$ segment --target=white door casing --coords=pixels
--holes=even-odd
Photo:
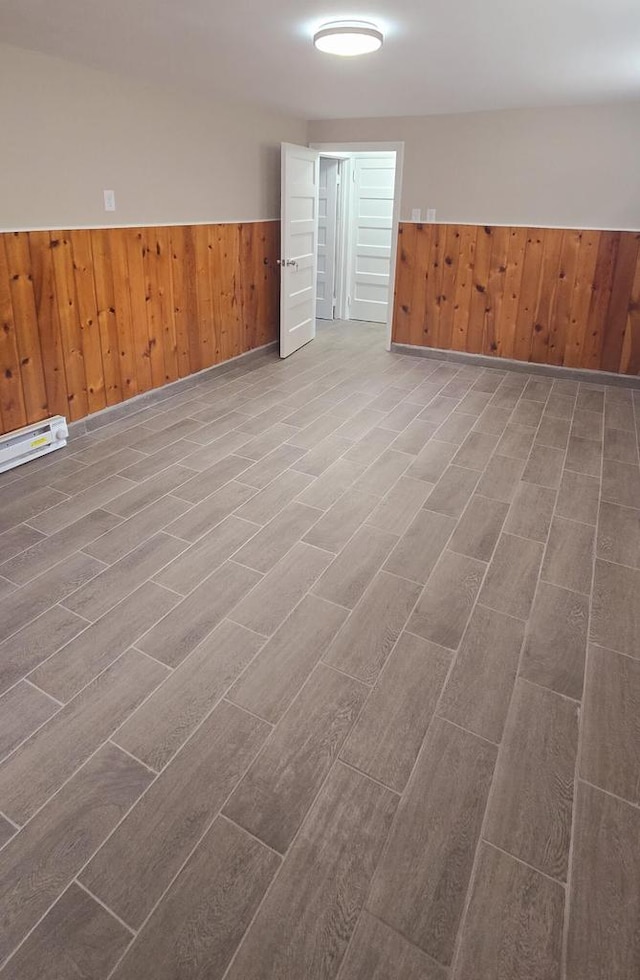
[[[321,156],[320,161],[319,210],[317,288],[317,309],[316,314],[319,319],[334,319],[335,280],[336,266],[338,177],[339,160]]]
[[[319,151],[283,142],[281,166],[281,301],[280,334],[280,357],[286,357],[316,337],[316,299],[319,175]]]
[[[353,159],[352,222],[350,265],[350,298],[349,315],[351,319],[387,323],[391,288],[391,266],[396,157],[394,153],[359,154]]]

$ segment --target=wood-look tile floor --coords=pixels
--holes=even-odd
[[[0,960],[6,980],[146,980],[632,980],[640,975],[640,392],[454,363],[387,353],[377,325],[321,327],[316,341],[283,363],[273,354],[194,381],[190,388],[73,439],[66,450],[0,476]]]

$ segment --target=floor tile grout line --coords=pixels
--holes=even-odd
[[[442,722],[449,723],[447,719],[442,718],[439,713],[444,694],[456,665],[461,645],[475,610],[479,604],[478,600],[492,560],[498,545],[500,534],[494,545],[490,559],[486,564],[482,579],[477,592],[475,600],[467,618],[463,635],[455,650],[445,648],[450,656],[450,661],[430,720],[410,772],[407,778],[399,806],[395,814],[375,869],[370,881],[369,886],[358,917],[358,922],[363,909],[368,909],[369,898],[377,871],[384,861],[399,815],[402,811],[402,802],[411,783],[419,761],[434,725],[434,720],[437,716]],[[471,502],[474,494],[471,494],[453,528],[410,613],[405,622],[404,629],[400,631],[395,646],[410,620],[427,588],[429,582],[447,549],[453,535]],[[345,952],[346,957],[356,927],[355,926]],[[496,451],[496,446],[486,463],[483,472]],[[458,927],[458,937],[461,931],[462,915]],[[470,892],[471,882],[470,878],[467,893],[467,899]],[[520,397],[512,409],[512,414],[519,402]],[[393,647],[387,659],[386,663],[393,652]],[[474,863],[477,857],[477,845]],[[474,738],[476,733],[470,733]]]
[[[84,883],[80,882],[76,875],[68,887],[74,884],[85,892],[89,897],[106,911],[112,917],[124,927],[128,933],[135,937],[137,934],[135,930],[130,926],[112,909],[90,890]]]
[[[584,731],[584,697],[589,669],[589,649],[591,638],[597,555],[597,543],[599,539],[604,472],[604,444],[600,448],[599,494],[595,528],[593,537],[592,552],[591,584],[589,598],[585,647],[583,679],[581,697],[582,708],[578,713],[578,725],[576,753],[573,776],[574,780],[567,865],[567,883],[564,910],[561,953],[561,977],[565,980],[569,980],[568,973],[569,942],[572,910],[571,901],[577,820],[577,809]]]
[[[31,816],[22,826],[20,830],[24,829],[37,815],[67,784],[71,778],[85,767],[106,744],[106,739],[85,759],[81,766],[76,769],[41,806]],[[8,961],[24,943],[46,917],[60,898],[59,893],[34,923],[11,952],[0,964],[0,974]],[[112,830],[115,830],[133,808],[155,780],[152,780],[145,790],[125,812]],[[76,877],[81,873],[97,851],[94,851],[80,869],[76,871]],[[111,832],[106,839],[111,836]]]
[[[320,784],[318,790],[307,808],[306,812],[288,846],[280,867],[277,869],[244,932],[234,951],[220,980],[224,980],[228,977],[229,973],[243,946],[245,941],[249,935],[253,926],[275,885],[281,873],[288,855],[291,854],[300,835],[307,821],[308,816],[312,811],[326,784],[329,778],[338,765],[346,765],[336,756],[333,760]],[[355,728],[365,708],[368,698],[367,696],[363,701],[360,710],[355,717],[351,726],[342,744],[344,745],[349,735]],[[346,956],[348,951],[348,944],[343,953],[340,965]],[[369,779],[371,778],[356,770],[352,770],[357,772],[361,777]],[[315,666],[305,681],[305,685],[315,670]],[[389,791],[387,787],[384,787],[385,791]],[[224,805],[226,806],[227,800]]]
[[[174,538],[185,546],[180,553],[156,568],[151,575],[136,585],[120,599],[94,619],[87,621],[93,624],[106,615],[121,602],[132,596],[137,589],[150,582],[157,583],[153,582],[154,577],[161,574],[167,567],[183,555],[189,549],[190,545],[179,538]],[[125,555],[108,565],[99,575],[111,572],[120,561],[130,558],[137,550],[146,547],[152,539],[166,533],[161,529],[151,534]],[[85,588],[84,584],[77,589],[65,596],[59,602],[65,609],[77,615],[81,615],[65,604],[70,599]],[[171,592],[176,591],[162,584],[161,588]],[[96,580],[91,579],[87,585]]]
[[[31,675],[81,636],[97,623],[103,617],[99,617],[99,619],[92,622],[87,620],[87,626],[72,637],[32,668],[22,679],[30,679]],[[65,702],[63,702],[64,706],[70,704],[86,687],[100,676],[122,656],[129,649],[139,640],[135,640],[130,643],[107,665],[85,683]],[[133,591],[123,598],[104,614],[105,616],[110,615],[123,603],[130,598],[138,589],[134,589]],[[54,605],[58,605],[67,612],[77,615],[66,607],[62,600]],[[140,584],[139,588],[151,581],[151,579],[149,579]],[[140,653],[144,653],[144,651],[136,650]],[[162,664],[163,668],[169,665]],[[47,695],[50,692],[44,691]],[[149,657],[154,660],[157,658]],[[161,585],[157,588],[163,588]],[[151,583],[155,585],[158,583]]]
[[[40,925],[52,911],[58,903],[69,890],[75,884],[93,899],[97,898],[77,880],[73,877],[67,884],[59,894],[55,898],[47,908],[45,912],[25,934],[16,945],[3,960],[0,960],[0,974],[3,973],[6,967],[36,931]],[[128,933],[135,935],[132,929],[111,910],[101,902],[98,902],[106,911],[126,928]]]
[[[369,689],[370,693],[375,686],[375,681],[373,684],[369,682],[365,681],[361,678],[354,675],[341,668],[334,665],[326,661],[322,655],[317,662],[320,663],[327,668],[332,670],[353,681],[356,681]],[[336,633],[334,638],[337,637],[338,633]],[[395,648],[395,644],[394,642],[393,648]]]
[[[10,824],[17,831],[21,830],[21,826],[7,816],[3,811],[0,811],[0,816]]]
[[[82,550],[85,546],[91,544],[103,534],[108,532],[103,532],[80,547],[75,548],[67,554],[30,578],[22,582],[18,582],[8,576],[6,572],[2,572],[3,565],[13,561],[14,559],[28,554],[40,546],[53,540],[56,534],[67,530],[80,521],[90,515],[84,515],[83,517],[41,540],[36,542],[27,548],[13,556],[0,566],[0,575],[2,575],[19,589],[28,586],[72,556],[79,554],[86,554]],[[99,510],[103,510],[105,508],[98,507],[88,513],[92,514]],[[115,525],[111,530],[120,525]],[[111,515],[117,518],[118,515]]]
[[[154,768],[137,756],[116,742],[113,737],[117,732],[117,730],[109,736],[103,744],[110,744],[126,755],[135,762],[138,763],[146,769],[152,776],[154,780],[159,775],[161,770],[158,770]]]
[[[471,735],[483,742],[485,742],[497,750],[501,743],[485,736],[462,725],[443,714],[442,715],[439,711],[436,716],[437,717],[463,732],[469,735]]]
[[[636,802],[613,792],[605,787],[584,778],[578,775],[577,782],[581,783],[610,797],[636,810],[640,810],[640,799]]]
[[[86,554],[80,548],[70,555],[68,555],[24,585],[20,586],[1,601],[4,602],[10,599],[14,600],[20,593],[24,589],[31,586],[41,577],[48,574],[60,565],[72,558],[78,556],[83,556],[97,562],[103,566],[99,571],[84,582],[82,586],[87,585],[110,566],[107,564]],[[60,605],[64,599],[68,597],[72,591],[77,591],[77,589],[73,589],[51,604],[11,633],[5,636],[0,639],[0,644],[14,637],[26,627],[30,625],[37,619],[56,605]]]
[[[581,700],[573,697],[539,682],[530,679],[524,676],[519,676],[518,680],[525,684],[536,688],[540,690],[554,695],[580,708],[581,704]]]
[[[117,749],[127,755],[136,762],[141,764],[144,768],[148,769],[152,775],[152,778],[147,786],[131,805],[125,811],[108,834],[91,854],[81,867],[76,872],[74,880],[79,878],[90,862],[114,834],[118,828],[138,804],[143,797],[149,792],[150,788],[155,784],[162,774],[179,753],[185,746],[189,740],[193,737],[206,721],[209,716],[217,705],[223,700],[224,693],[211,708],[209,712],[199,722],[178,747],[169,761],[159,772],[152,770],[144,763],[124,750],[116,743],[112,742],[113,737],[122,726],[134,712],[129,715],[127,719],[112,732],[109,737],[102,741],[90,755],[85,759],[81,765],[76,768],[72,774],[68,777],[63,782],[29,818],[21,827],[17,828],[20,830],[27,826],[36,816],[64,787],[74,776],[84,768],[105,745],[109,743],[114,745]],[[54,902],[52,902],[45,912],[37,921],[10,954],[11,958],[16,951],[23,943],[26,939],[35,929],[51,910],[61,896],[57,896]],[[160,684],[137,706],[136,710],[142,706],[162,685]],[[194,851],[210,827],[210,823],[202,836],[195,845]],[[242,774],[237,783],[239,783],[246,773],[249,767],[252,763],[249,764]],[[0,962],[0,972],[1,972],[7,960]],[[234,708],[244,712],[244,709],[234,704]],[[184,863],[175,876],[176,878],[184,866]],[[216,816],[221,812],[222,807],[217,811]],[[229,797],[227,797],[222,805],[225,805]],[[186,860],[188,860],[192,852],[192,850]],[[113,967],[115,969],[120,961]],[[133,931],[128,925],[129,931]],[[161,897],[164,897],[165,891]],[[124,951],[127,952],[129,947]],[[258,655],[259,651],[255,654]],[[141,931],[142,927],[138,930]],[[171,883],[175,880],[175,877]]]
[[[458,924],[450,966],[450,975],[453,980],[461,952],[465,926],[477,878],[480,858],[480,841],[485,841],[488,821],[497,784],[497,778],[505,751],[505,733],[513,710],[515,689],[521,672],[529,623],[536,595],[538,591],[545,553],[551,533],[552,521],[550,521],[545,543],[542,550],[536,583],[525,624],[512,688],[506,713],[502,737],[497,751],[475,851],[464,900]],[[525,468],[534,450],[535,440],[534,436],[525,466]],[[555,490],[554,514],[557,503],[559,489]],[[505,520],[505,524],[514,503],[512,499]],[[550,395],[550,388],[544,403],[545,408]],[[542,423],[542,415],[536,433]],[[568,450],[568,446],[565,452],[565,461]]]
[[[377,785],[383,789],[394,794],[400,800],[403,791],[400,791],[395,788],[390,786],[379,779],[366,772],[347,760],[343,759],[339,752],[335,761],[347,768],[355,772],[360,776],[364,777]],[[347,739],[343,743],[343,748],[346,743]],[[368,701],[369,695],[366,696]]]
[[[559,886],[566,892],[566,882],[559,878],[555,877],[547,872],[541,870],[505,848],[496,844],[489,839],[482,837],[481,841],[484,845],[497,851],[530,870],[536,874],[541,876],[554,883],[554,885]]]
[[[21,826],[26,827],[66,785],[93,757],[113,736],[113,735],[122,725],[118,725],[116,729],[99,744],[62,782],[33,812]],[[65,708],[72,704],[75,699],[91,684],[122,659],[130,648],[123,651],[106,667],[74,695],[74,697],[64,704],[59,711],[54,714],[35,731],[30,734],[20,745],[15,747],[2,761],[2,766],[17,752],[19,748],[46,725],[49,721],[53,721],[60,713]],[[150,692],[136,708],[140,706],[172,675],[168,676]],[[136,654],[142,652],[136,650]]]
[[[28,676],[24,676],[21,680],[35,690],[44,695],[48,698],[52,700],[60,707],[64,707],[65,703],[59,699],[45,691],[31,680]]]
[[[218,819],[228,823],[258,843],[261,847],[266,849],[279,858],[280,864],[283,863],[287,852],[281,852],[267,843],[252,832],[227,814],[220,810],[215,819]]]
[[[258,714],[254,711],[237,702],[232,700],[231,695],[231,685],[217,703],[227,703],[235,708],[239,708],[244,712],[262,723],[266,724],[273,732],[279,722],[274,722]],[[268,734],[267,739],[268,741],[269,736]]]
[[[26,735],[7,752],[0,757],[0,767],[4,766],[32,737],[36,735],[51,721],[58,716],[65,705],[55,699],[53,699],[58,705],[57,709],[49,716]],[[47,693],[30,682],[26,678],[23,678],[5,692],[3,692],[2,698],[21,683],[28,683],[33,689],[46,696],[51,697]]]
[[[190,859],[197,849],[206,835],[210,830],[216,820],[220,817],[224,816],[223,812],[235,790],[240,784],[247,774],[250,768],[259,757],[270,740],[275,730],[275,725],[267,735],[263,743],[257,751],[255,755],[249,762],[222,803],[208,823],[205,829],[185,858],[175,874],[141,924],[136,934],[141,935],[145,927],[163,900],[170,890]],[[227,968],[228,969],[250,928],[264,900],[271,889],[284,863],[284,857],[280,865],[276,870],[272,879],[249,925],[245,930],[242,938],[237,945],[234,955]],[[113,974],[128,953],[130,949],[135,941],[135,938],[127,947],[108,975],[104,980],[110,980]],[[333,768],[333,764],[329,769],[316,796],[311,805],[307,810],[307,815],[319,794]],[[289,853],[305,821],[303,818],[294,837],[287,848],[287,854]],[[113,834],[117,828],[116,826],[111,833],[91,857],[95,856]],[[154,784],[157,780],[153,780],[138,799],[134,805],[135,808],[139,801],[149,790],[150,786]],[[189,739],[188,738],[172,757],[174,760],[178,753],[184,746]],[[206,719],[203,720],[189,737],[190,739],[202,725]],[[244,710],[239,706],[232,704],[238,710]],[[87,865],[85,865],[78,874],[82,872]],[[271,850],[273,850],[269,845],[265,845]],[[356,717],[354,724],[358,721]]]

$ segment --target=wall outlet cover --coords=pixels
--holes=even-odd
[[[414,222],[421,222],[421,208],[413,208],[411,214],[411,220]]]
[[[116,210],[115,193],[113,190],[103,190],[104,202],[104,208],[107,212]]]
[[[429,223],[436,223],[436,208],[428,208],[426,212],[426,221]]]

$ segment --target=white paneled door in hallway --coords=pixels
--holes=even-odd
[[[358,320],[380,322],[387,322],[391,283],[390,279],[396,157],[395,153],[378,153],[369,155],[360,154],[354,155],[353,164],[352,228],[350,250],[350,294],[349,317]]]

